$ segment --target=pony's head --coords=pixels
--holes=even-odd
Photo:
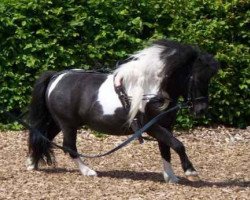
[[[208,88],[210,80],[215,73],[218,71],[219,63],[215,60],[213,56],[205,52],[200,51],[197,47],[192,46],[183,44],[177,42],[165,40],[161,40],[154,43],[161,46],[162,50],[161,55],[161,59],[164,64],[164,77],[160,87],[162,91],[168,93],[171,99],[175,101],[181,96],[190,103],[190,111],[197,117],[202,115],[206,110],[208,106]]]
[[[191,68],[191,72],[188,78],[187,87],[186,86],[185,96],[184,94],[185,99],[189,101],[191,105],[190,107],[193,114],[197,117],[199,117],[204,114],[208,107],[208,89],[209,83],[211,79],[217,72],[219,67],[219,63],[215,60],[213,56],[207,53],[199,53],[196,59],[195,59]]]

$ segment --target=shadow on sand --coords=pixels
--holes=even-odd
[[[148,180],[156,182],[165,182],[161,173],[151,172],[142,172],[130,171],[114,170],[112,171],[99,171],[98,174],[99,177],[107,177],[119,179],[123,179],[140,180],[144,181]],[[187,179],[183,177],[179,177],[180,179],[179,185],[183,185],[190,186],[199,188],[202,187],[217,187],[221,188],[228,187],[250,187],[250,181],[245,181],[238,179],[230,180],[218,181],[202,181],[204,180],[196,181],[190,181]]]
[[[147,181],[147,180],[160,183],[158,182],[164,183],[164,181],[163,177],[161,173],[153,172],[140,172],[134,171],[116,170],[112,170],[110,171],[97,171],[98,177],[104,177],[116,179],[129,179],[137,181]],[[238,179],[229,180],[217,181],[202,181],[204,180],[196,181],[190,181],[187,179],[183,177],[179,177],[180,179],[179,185],[189,186],[198,188],[207,187],[217,187],[221,188],[230,187],[250,187],[250,181],[245,181]],[[79,173],[79,171],[75,169],[71,170],[64,168],[47,168],[43,169],[38,170],[47,173]]]

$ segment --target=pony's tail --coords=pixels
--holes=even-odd
[[[39,79],[36,82],[32,93],[32,97],[29,109],[29,117],[31,128],[29,132],[29,141],[28,139],[29,154],[36,169],[37,168],[39,160],[45,160],[49,165],[53,163],[53,153],[51,149],[51,143],[46,139],[48,136],[47,128],[53,124],[50,123],[55,123],[50,114],[48,109],[46,105],[45,96],[47,87],[51,79],[56,72],[48,71],[41,75]]]

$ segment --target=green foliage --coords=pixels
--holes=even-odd
[[[6,108],[15,114],[20,114],[28,105],[30,94],[34,81],[41,72],[48,70],[61,70],[71,68],[93,69],[102,68],[114,68],[116,62],[127,57],[131,53],[142,48],[153,39],[168,38],[186,43],[198,45],[207,51],[214,54],[218,60],[222,63],[219,75],[214,79],[210,89],[211,99],[210,117],[197,121],[185,113],[178,115],[178,125],[182,127],[191,127],[198,124],[215,123],[221,123],[241,127],[245,127],[248,123],[250,108],[249,95],[250,73],[249,66],[250,60],[249,55],[249,35],[250,3],[246,0],[218,1],[200,0],[181,1],[171,0],[143,0],[137,1],[125,0],[121,1],[115,0],[93,0],[83,1],[69,0],[65,1],[53,0],[2,0],[0,4],[0,105]],[[7,125],[10,121],[5,116],[1,115],[0,122]],[[13,128],[18,128],[14,123]]]

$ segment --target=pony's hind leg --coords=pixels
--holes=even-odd
[[[77,154],[76,140],[77,136],[77,129],[68,128],[64,128],[62,129],[63,135],[63,145],[66,149],[70,149],[69,150],[68,152],[70,156],[79,169],[82,175],[89,176],[97,176],[97,173],[93,170],[86,166],[82,160]],[[66,151],[67,153],[67,150]]]
[[[34,153],[34,147],[32,151],[31,149],[32,149],[30,146],[29,151],[29,155],[27,159],[26,164],[27,170],[33,170],[38,169],[38,164],[39,160],[35,159],[33,155]],[[58,127],[54,121],[53,121],[48,125],[47,130],[47,136],[46,136],[51,142],[55,137],[60,131],[60,128]],[[39,131],[38,129],[37,131]]]
[[[91,169],[87,166],[86,166],[80,157],[75,157],[77,158],[73,158],[73,160],[78,167],[82,175],[89,176],[97,176],[97,173],[93,170]]]

